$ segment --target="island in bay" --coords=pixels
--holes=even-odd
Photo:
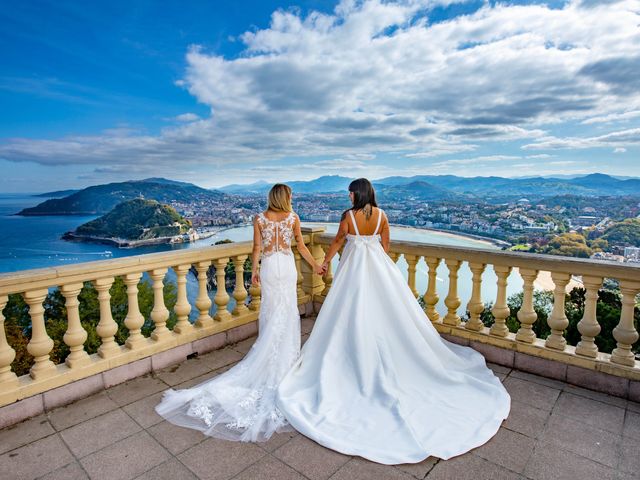
[[[120,203],[108,213],[98,218],[79,226],[75,231],[65,233],[62,238],[66,240],[104,243],[124,248],[170,243],[183,243],[197,240],[199,236],[193,228],[191,222],[183,217],[172,207],[154,200],[142,199],[132,199]]]

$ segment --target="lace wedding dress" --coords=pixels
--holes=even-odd
[[[377,234],[382,214],[380,210],[376,231],[370,236],[359,235],[353,215],[350,211],[356,235],[349,235],[329,292],[299,358],[278,388],[277,406],[296,430],[327,447],[349,455],[358,455],[382,464],[416,463],[431,455],[445,459],[461,454],[488,441],[497,431],[510,410],[510,397],[500,381],[486,365],[484,358],[477,351],[444,340],[422,311],[399,269],[384,251]]]
[[[275,392],[280,381],[298,357],[300,349],[300,321],[297,303],[297,272],[291,246],[295,217],[292,213],[280,222],[271,221],[261,213],[258,218],[263,246],[261,265],[261,304],[259,316],[259,336],[243,360],[226,372],[192,388],[181,390],[167,390],[156,408],[157,413],[173,424],[199,430],[208,436],[238,441],[265,441],[275,432],[293,430],[275,405]]]

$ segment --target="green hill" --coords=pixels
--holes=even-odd
[[[79,226],[71,236],[77,238],[88,237],[110,239],[141,240],[147,240],[174,236],[187,233],[191,227],[190,222],[182,217],[170,206],[161,204],[154,200],[135,199],[120,203],[110,212],[96,219]]]
[[[139,181],[130,181],[92,186],[76,192],[63,198],[55,198],[47,200],[34,207],[22,209],[17,215],[31,216],[42,215],[89,215],[104,214],[110,211],[121,202],[137,198],[152,199],[162,203],[170,203],[174,202],[187,203],[221,201],[227,196],[221,192],[208,190],[195,185],[181,182],[174,182],[163,179],[155,178]]]

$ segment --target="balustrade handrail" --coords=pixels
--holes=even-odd
[[[468,247],[450,246],[408,241],[391,240],[390,245],[390,251],[402,254],[407,254],[444,259],[457,259],[475,263],[479,263],[509,267],[530,268],[541,271],[553,271],[570,273],[574,275],[592,275],[640,282],[640,263],[636,264],[599,260],[557,256],[545,254],[538,254]],[[328,245],[333,241],[334,235],[323,234],[315,236],[315,241],[322,245]]]

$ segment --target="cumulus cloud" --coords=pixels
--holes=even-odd
[[[187,70],[179,85],[189,91],[197,101],[210,107],[211,116],[202,120],[190,112],[176,117],[186,124],[166,128],[158,135],[130,134],[107,134],[51,140],[11,139],[0,146],[0,157],[14,161],[31,161],[46,164],[124,164],[135,160],[139,165],[212,164],[221,166],[259,160],[265,162],[286,158],[303,158],[299,163],[318,165],[305,159],[330,156],[349,161],[349,155],[389,153],[415,160],[473,151],[488,143],[525,142],[525,149],[585,148],[615,145],[617,149],[637,144],[637,129],[589,137],[562,138],[549,135],[548,130],[567,123],[604,124],[610,119],[633,118],[640,107],[638,32],[640,0],[602,1],[572,0],[559,9],[540,4],[524,5],[486,4],[473,13],[443,21],[432,20],[434,7],[463,1],[408,0],[395,2],[342,0],[331,14],[312,12],[305,16],[297,11],[274,11],[269,27],[246,32],[239,37],[245,48],[236,58],[226,58],[194,45],[187,54]],[[367,158],[350,158],[354,162],[368,162]]]

